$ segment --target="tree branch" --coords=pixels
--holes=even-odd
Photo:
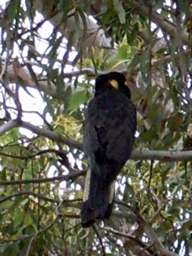
[[[52,131],[45,128],[40,128],[27,122],[21,121],[20,124],[20,126],[27,129],[40,136],[46,137],[56,142],[65,144],[69,146],[70,147],[82,150],[82,144],[78,142],[73,140],[74,139],[67,138],[57,133]]]
[[[48,6],[46,0],[38,1],[40,0],[36,0],[34,1],[33,2],[34,8],[36,9],[44,15],[44,17],[48,18],[51,23],[60,30],[60,31],[65,37],[69,39],[74,32],[74,27],[78,27],[79,32],[79,36],[77,39],[76,36],[72,42],[72,44],[76,47],[83,42],[83,46],[86,47],[96,47],[111,48],[111,38],[107,38],[103,29],[89,17],[86,13],[82,13],[81,17],[77,12],[75,17],[75,13],[69,13],[67,18],[66,16],[66,22],[62,22],[63,20],[63,15],[62,11],[58,12],[55,11],[57,8],[55,0],[50,0]],[[78,20],[77,18],[78,15]]]
[[[67,138],[57,133],[47,129],[38,127],[27,122],[14,120],[11,120],[1,126],[0,127],[0,135],[4,134],[4,133],[13,128],[18,127],[22,127],[27,129],[31,131],[39,136],[42,136],[50,139],[56,142],[65,144],[69,146],[70,147],[75,148],[83,151],[83,147],[81,143],[74,140],[70,138]],[[192,160],[192,150],[183,151],[163,150],[134,150],[131,155],[130,159],[135,160],[148,160],[171,161],[188,161]]]
[[[138,1],[132,1],[133,8],[134,6],[136,10],[136,11],[143,15],[143,14],[147,16],[150,14],[148,13],[150,13],[152,21],[157,25],[165,32],[167,33],[174,38],[177,38],[177,29],[175,25],[169,21],[165,19],[162,15],[152,10],[152,12],[149,7],[147,7],[144,3],[142,4]],[[186,44],[188,44],[190,43],[189,39],[189,35],[187,32],[183,32],[180,36],[182,41]]]
[[[151,249],[135,236],[132,236],[132,235],[120,232],[119,231],[109,227],[105,227],[104,230],[115,235],[122,237],[126,239],[131,240],[138,244],[138,245],[149,253],[148,255],[152,255],[152,253]]]
[[[86,171],[75,171],[71,173],[66,175],[62,175],[54,177],[46,178],[38,178],[22,180],[3,181],[0,181],[0,186],[14,185],[25,184],[35,183],[36,184],[49,182],[60,181],[66,180],[64,181],[73,180],[82,175],[85,175]]]
[[[192,150],[188,151],[154,151],[156,150],[148,151],[140,151],[134,150],[136,151],[133,151],[131,156],[130,159],[135,160],[150,160],[169,161],[191,161],[192,159]],[[85,175],[86,171],[75,171],[67,175],[63,175],[55,177],[47,178],[23,180],[11,181],[2,181],[1,180],[0,185],[15,185],[19,184],[38,183],[50,182],[68,180],[72,179],[72,180],[82,175]],[[82,149],[82,144],[77,144],[79,145],[79,149]]]
[[[0,203],[2,203],[13,198],[22,196],[26,195],[30,196],[30,195],[35,197],[39,197],[38,198],[48,202],[59,204],[60,201],[50,198],[47,197],[41,194],[35,193],[31,191],[22,191],[20,192],[19,192],[12,194],[8,196],[6,196],[1,199],[0,198]]]
[[[130,159],[135,160],[150,160],[169,161],[188,161],[192,160],[192,150],[186,151],[177,151],[169,150],[171,151],[165,150],[144,150],[138,151],[140,150],[137,150],[133,151],[131,156]]]
[[[142,228],[150,240],[151,245],[148,247],[146,248],[154,248],[158,255],[167,256],[176,256],[178,255],[170,251],[162,245],[162,244],[154,230],[151,223],[146,221],[140,213],[141,212],[137,211],[131,206],[122,201],[116,200],[115,202],[118,204],[123,206],[129,209],[135,216],[140,227],[142,227]],[[122,234],[123,237],[128,234]],[[129,239],[133,239],[130,237],[126,237]],[[117,231],[117,235],[118,233],[120,231]],[[129,234],[127,235],[129,236]],[[146,244],[145,246],[147,246]],[[120,233],[119,234],[120,236]]]
[[[8,121],[8,122],[3,124],[3,125],[0,126],[0,135],[2,135],[8,131],[19,126],[18,123],[18,121],[16,120],[12,120]]]

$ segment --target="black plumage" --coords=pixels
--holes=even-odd
[[[101,75],[96,78],[94,98],[89,102],[85,117],[84,150],[88,158],[90,170],[87,173],[85,184],[83,202],[81,210],[81,221],[83,227],[89,227],[98,219],[102,220],[109,217],[111,214],[114,193],[112,187],[113,182],[123,166],[129,158],[130,156],[134,140],[134,136],[136,128],[136,110],[134,105],[131,101],[131,96],[129,88],[125,85],[125,77],[122,73],[115,72]]]

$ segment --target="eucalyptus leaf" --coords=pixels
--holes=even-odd
[[[122,4],[122,1],[118,0],[113,0],[114,9],[115,9],[118,15],[120,23],[123,24],[125,24],[126,16],[126,14]]]
[[[87,91],[85,90],[80,90],[82,91],[77,91],[73,93],[70,97],[68,107],[69,111],[73,111],[78,109],[82,103],[83,104],[86,103],[89,97],[89,95]]]

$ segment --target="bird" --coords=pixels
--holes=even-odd
[[[95,92],[93,97],[88,104],[85,114],[85,119],[83,143],[83,148],[88,160],[89,166],[85,180],[83,200],[81,207],[81,224],[84,229],[91,226],[96,222],[107,219],[111,216],[114,198],[114,186],[115,180],[120,171],[130,157],[135,137],[136,125],[136,108],[131,99],[131,93],[126,83],[126,79],[123,73],[117,72],[109,72],[97,76],[95,82]]]

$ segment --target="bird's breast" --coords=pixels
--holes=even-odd
[[[121,120],[127,115],[132,103],[131,102],[128,98],[120,93],[112,93],[110,94],[103,94],[97,97],[96,97],[90,102],[88,107],[87,114],[91,119],[98,120],[105,120],[112,119]]]

